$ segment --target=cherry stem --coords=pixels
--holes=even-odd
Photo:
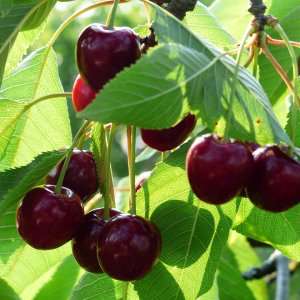
[[[113,6],[108,19],[107,26],[109,30],[112,30],[113,28],[115,17],[117,9],[119,2],[119,0],[114,0]]]
[[[65,159],[61,170],[60,175],[56,184],[56,186],[54,192],[56,194],[60,194],[61,192],[62,185],[65,174],[66,171],[70,161],[73,151],[76,145],[80,139],[82,135],[84,135],[86,131],[90,126],[92,122],[93,121],[85,121],[85,122],[79,130],[76,135],[72,143],[72,144],[66,153]]]
[[[107,148],[107,154],[105,164],[105,185],[103,193],[104,199],[104,210],[103,219],[108,221],[109,217],[110,200],[111,180],[111,156],[113,139],[116,127],[116,123],[113,123],[110,128],[108,139]]]
[[[132,203],[131,212],[132,214],[136,214],[136,202],[135,183],[135,157],[136,135],[136,127],[134,126],[132,126],[131,135],[131,166],[130,185],[131,199]]]
[[[84,13],[89,11],[100,7],[114,4],[114,0],[105,0],[107,1],[102,1],[89,6],[79,10],[66,19],[59,27],[54,34],[48,43],[47,48],[48,46],[47,52],[49,52],[51,47],[64,29],[73,21],[78,17]],[[132,1],[130,0],[120,0],[120,3],[126,3]]]
[[[272,45],[281,46],[285,46],[287,45],[285,41],[284,40],[280,40],[276,39],[273,38],[268,35],[267,36],[267,43]],[[295,47],[300,48],[300,44],[299,42],[289,41],[290,45]]]
[[[128,159],[128,169],[130,181],[130,203],[131,201],[130,209],[132,214],[136,214],[136,202],[135,181],[135,155],[136,135],[136,128],[137,127],[128,125],[127,128],[127,139]]]
[[[266,43],[266,37],[264,32],[261,32],[260,44],[261,48],[266,56],[273,66],[278,73],[281,77],[289,89],[292,94],[294,94],[294,88],[292,84],[284,70],[283,70],[281,66],[273,56],[268,47]]]
[[[292,93],[293,97],[292,110],[292,115],[291,119],[292,125],[291,137],[290,137],[293,143],[295,142],[295,134],[297,123],[297,112],[299,108],[298,86],[298,74],[299,74],[297,58],[291,43],[288,38],[286,34],[278,22],[273,28],[280,36],[282,38],[286,45],[288,49],[289,53],[291,57],[293,70],[293,75],[294,89]]]
[[[257,77],[258,60],[258,49],[256,45],[253,45],[254,56],[253,57],[253,68],[252,73],[254,77]]]
[[[255,32],[255,27],[251,25],[249,25],[246,30],[239,46],[239,50],[237,56],[236,63],[233,76],[232,84],[232,88],[229,100],[229,106],[228,110],[227,121],[224,134],[224,140],[226,140],[229,138],[229,134],[230,128],[233,112],[232,113],[233,108],[234,96],[235,96],[236,86],[238,82],[238,73],[243,50],[247,40],[249,36],[250,35]]]
[[[101,200],[103,200],[103,195],[98,193],[88,201],[84,207],[84,209],[85,213],[89,212],[91,210],[97,205],[100,203],[97,203]]]
[[[247,68],[253,60],[254,56],[254,45],[251,45],[249,55],[247,60],[244,64],[244,67]]]
[[[164,161],[165,160],[167,156],[167,152],[165,151],[161,153],[161,161]]]

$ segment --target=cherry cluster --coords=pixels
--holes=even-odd
[[[285,146],[272,145],[260,146],[258,144],[231,140],[226,141],[214,134],[208,134],[197,138],[191,146],[188,152],[186,160],[186,169],[189,182],[194,193],[202,200],[211,204],[222,204],[227,202],[237,196],[248,197],[252,203],[262,209],[273,212],[282,212],[300,203],[300,165],[298,161],[288,153],[289,148]]]
[[[63,171],[64,161],[57,165],[53,171],[46,177],[44,186],[36,187],[29,191],[21,201],[17,211],[17,227],[21,236],[28,244],[37,249],[54,249],[72,240],[72,246],[73,254],[79,265],[88,271],[96,273],[104,272],[113,278],[126,281],[136,280],[146,275],[152,268],[157,261],[161,252],[162,243],[160,231],[153,222],[137,215],[123,213],[110,207],[105,214],[103,208],[97,208],[84,215],[84,204],[99,190],[96,164],[92,153],[88,151],[73,150],[66,172]],[[74,85],[72,98],[75,110],[80,111],[90,104],[105,84],[119,72],[134,63],[141,55],[141,45],[138,37],[130,28],[124,27],[109,29],[105,25],[97,24],[92,24],[82,31],[77,43],[76,57],[79,73]],[[135,189],[140,189],[140,181]]]
[[[124,214],[113,208],[109,208],[109,220],[104,220],[104,208],[95,209],[84,215],[83,201],[80,199],[89,199],[98,189],[96,167],[92,152],[76,150],[72,154],[70,163],[66,171],[63,183],[64,185],[59,193],[54,192],[60,174],[63,161],[46,177],[46,185],[34,188],[28,192],[22,200],[17,211],[17,227],[20,235],[28,244],[37,249],[53,249],[61,246],[71,240],[73,254],[79,265],[90,272],[97,273],[105,272],[113,278],[126,281],[133,281],[146,275],[157,261],[161,251],[162,240],[159,230],[154,223],[140,216],[129,214]],[[136,188],[140,188],[140,182]]]

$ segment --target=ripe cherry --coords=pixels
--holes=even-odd
[[[72,246],[73,254],[78,264],[88,272],[99,273],[103,272],[99,264],[97,257],[97,242],[106,222],[103,218],[104,209],[100,208],[91,211],[85,215],[83,220],[72,241]],[[110,218],[122,212],[111,208],[109,212]]]
[[[81,199],[69,189],[62,187],[60,195],[54,193],[55,186],[51,185],[45,185],[47,186],[34,188],[28,192],[22,200],[17,210],[17,228],[20,235],[28,244],[37,249],[51,249],[59,247],[73,238],[84,216],[84,211]]]
[[[126,67],[134,63],[141,56],[141,52],[138,37],[129,27],[115,27],[111,30],[107,29],[107,26],[99,24],[92,24],[83,30],[79,37],[76,50],[78,70],[81,76],[93,89],[98,90],[118,73]]]
[[[247,193],[250,200],[257,206],[265,210],[273,212],[282,212],[294,206],[300,202],[300,164],[286,153],[286,147],[281,150],[278,146],[275,145],[271,146],[259,147],[253,154],[255,162],[254,175],[250,183],[247,187]]]
[[[103,229],[98,241],[98,259],[103,271],[107,273],[112,278],[125,281],[133,281],[143,277],[149,272],[157,261],[161,251],[161,245],[162,243],[159,229],[150,221],[139,216],[127,214],[121,214],[112,218],[108,221]]]
[[[232,141],[223,141],[218,137],[214,135],[205,135],[196,139],[189,149],[186,160],[187,175],[192,189],[198,198],[208,203],[215,204],[221,204],[227,202],[239,194],[245,187],[252,175],[254,166],[254,161],[251,153],[249,149],[244,143]]]
[[[98,184],[96,166],[92,152],[81,150],[73,150],[73,152],[67,169],[64,178],[62,185],[72,190],[80,196],[83,202],[92,196],[98,189]],[[52,170],[50,174],[46,178],[46,184],[56,184],[58,180],[64,161],[62,161],[56,168]]]
[[[91,103],[94,98],[96,97],[97,91],[95,90],[85,83],[83,79],[78,75],[74,83],[73,89],[72,96],[73,105],[76,111],[78,112],[84,109],[87,105]]]
[[[189,114],[176,125],[170,128],[159,130],[141,129],[141,137],[145,144],[152,148],[162,152],[173,149],[177,147],[184,142],[193,130],[195,128],[197,120],[195,116],[191,114]]]

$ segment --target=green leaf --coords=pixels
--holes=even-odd
[[[143,151],[136,157],[136,163],[141,162],[147,160],[152,157],[158,153],[156,150],[149,147],[145,147]]]
[[[4,13],[1,14],[0,21],[0,87],[3,78],[3,74],[6,60],[9,52],[15,40],[18,33],[22,26],[31,15],[37,9],[48,0],[30,0],[26,1],[20,0],[14,0],[16,1],[11,1],[5,6]]]
[[[204,5],[198,2],[193,12],[188,12],[185,18],[185,21],[189,28],[192,31],[216,46],[225,51],[232,47],[233,45],[237,43],[236,39],[228,32],[225,29],[219,21],[209,9]]]
[[[252,18],[252,15],[247,11],[249,4],[249,0],[238,0],[240,1],[232,0],[224,0],[220,1],[216,1],[210,6],[210,10],[226,30],[228,32],[235,37],[236,40],[241,40],[242,37],[247,25],[248,25]],[[263,2],[266,4],[269,2],[268,0]]]
[[[105,299],[113,300],[117,300],[122,299],[125,282],[117,281],[110,278],[105,274],[98,274],[86,273],[80,280],[78,284],[74,289],[71,295],[70,300],[80,300],[84,299],[97,300],[107,300]],[[138,299],[135,293],[132,288],[131,283],[129,287],[128,299]]]
[[[8,14],[11,10],[13,6],[13,2],[15,1],[12,0],[8,0],[0,2],[0,18],[2,18]]]
[[[140,299],[195,299],[209,290],[212,286],[217,265],[221,255],[222,249],[226,242],[232,221],[235,215],[236,205],[235,200],[223,206],[208,205],[196,198],[190,189],[185,170],[185,157],[190,143],[187,143],[169,156],[164,162],[157,165],[149,179],[145,180],[137,196],[137,213],[151,219],[159,228],[162,235],[163,245],[160,260],[161,264],[157,268],[168,271],[163,277],[158,275],[160,270],[155,269],[144,278],[135,283],[135,288],[139,293]],[[149,289],[148,286],[155,286],[155,289]]]
[[[242,273],[251,268],[261,263],[255,252],[251,247],[244,236],[240,235],[233,231],[231,231],[227,246],[223,251],[221,260],[219,266],[219,271],[217,275],[218,286],[219,286],[220,299],[229,299],[227,300],[236,299],[253,299],[268,300],[266,285],[265,279],[249,281],[245,281],[241,276]]]
[[[7,76],[13,68],[15,68],[19,63],[27,52],[29,47],[33,45],[36,40],[38,39],[45,28],[46,22],[44,22],[38,27],[34,29],[29,31],[19,32],[16,39],[14,44],[10,51],[6,62],[4,75]]]
[[[234,224],[234,229],[238,232],[244,235],[265,243],[272,245],[275,248],[279,250],[291,259],[300,260],[300,223],[298,222],[300,214],[300,204],[282,213],[275,213],[267,212],[256,207],[247,199],[243,199],[239,208]]]
[[[0,173],[0,180],[1,184],[0,189],[0,216],[4,213],[12,206],[16,205],[21,198],[33,187],[41,182],[41,181],[58,163],[64,156],[64,151],[55,151],[51,152],[44,153],[35,158],[35,160],[28,165],[17,169],[9,170],[5,172]]]
[[[107,158],[107,148],[106,135],[104,127],[104,125],[99,123],[95,123],[92,129],[92,136],[91,149],[93,153],[96,162],[98,179],[100,192],[104,193],[106,186],[106,164],[105,162]],[[111,181],[110,188],[111,186],[110,197],[114,194],[113,185]],[[113,199],[110,200],[113,201]]]
[[[62,88],[59,78],[56,62],[56,57],[52,49],[48,55],[45,47],[29,55],[17,68],[13,70],[9,76],[4,79],[1,93],[8,100],[4,101],[0,100],[0,111],[4,108],[9,110],[8,106],[11,101],[19,102],[11,107],[9,121],[4,114],[0,114],[0,170],[4,170],[13,167],[18,167],[28,164],[34,157],[43,152],[54,150],[67,146],[71,143],[71,133],[66,102],[64,99],[55,99],[47,100],[35,105],[21,115],[19,114],[23,104],[18,103],[25,102],[30,103],[34,99],[46,95],[61,92]],[[10,126],[6,125],[8,121],[12,122]]]
[[[26,295],[34,296],[45,282],[48,282],[61,262],[70,254],[70,245],[68,244],[54,250],[41,251],[32,248],[23,242],[17,232],[15,221],[15,215],[16,207],[13,207],[0,217],[0,237],[1,241],[0,246],[0,277],[7,282],[7,283],[21,299]],[[27,297],[26,297],[26,299],[32,299]]]
[[[157,11],[154,27],[157,36],[161,44],[127,70],[118,74],[114,80],[110,81],[96,98],[79,116],[97,121],[131,124],[144,128],[152,128],[156,129],[170,127],[177,123],[190,110],[195,113],[202,123],[208,126],[211,131],[216,131],[222,135],[226,125],[230,106],[228,102],[230,97],[235,63],[230,57],[220,57],[220,51],[185,27],[176,19]],[[281,127],[262,88],[255,78],[245,69],[241,66],[233,106],[233,118],[231,119],[230,132],[231,137],[236,137],[265,143],[275,141],[283,141],[290,144],[289,138]],[[179,43],[179,46],[172,43]]]
[[[77,280],[79,274],[80,268],[78,264],[72,255],[66,257],[57,268],[54,274],[50,277],[48,282],[44,283],[43,285],[37,294],[33,299],[36,300],[51,300],[55,299],[64,300],[68,300]]]
[[[15,293],[11,287],[3,280],[0,277],[0,299],[11,300],[20,300],[19,296]]]
[[[41,25],[43,22],[47,17],[55,5],[57,1],[58,0],[47,0],[44,4],[40,6],[32,13],[30,17],[23,25],[21,29],[21,31],[25,31],[34,29]]]

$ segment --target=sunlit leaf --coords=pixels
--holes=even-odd
[[[45,101],[35,105],[21,115],[18,113],[22,107],[19,103],[23,102],[30,103],[33,99],[50,94],[61,92],[62,88],[58,75],[56,60],[56,56],[52,50],[47,56],[47,48],[42,48],[29,56],[15,69],[4,79],[1,92],[5,98],[10,100],[2,102],[0,98],[0,112],[3,108],[12,110],[8,119],[6,115],[0,114],[0,170],[27,165],[36,156],[40,153],[61,148],[70,144],[71,140],[71,133],[66,103],[64,99],[53,99]],[[18,102],[10,107],[7,107],[11,101]],[[12,122],[9,127],[8,121]]]
[[[0,215],[7,211],[11,206],[16,205],[21,198],[33,187],[41,182],[46,175],[54,168],[63,157],[65,153],[62,151],[55,151],[42,154],[39,156],[32,162],[29,165],[15,169],[9,170],[5,172],[0,172]]]

